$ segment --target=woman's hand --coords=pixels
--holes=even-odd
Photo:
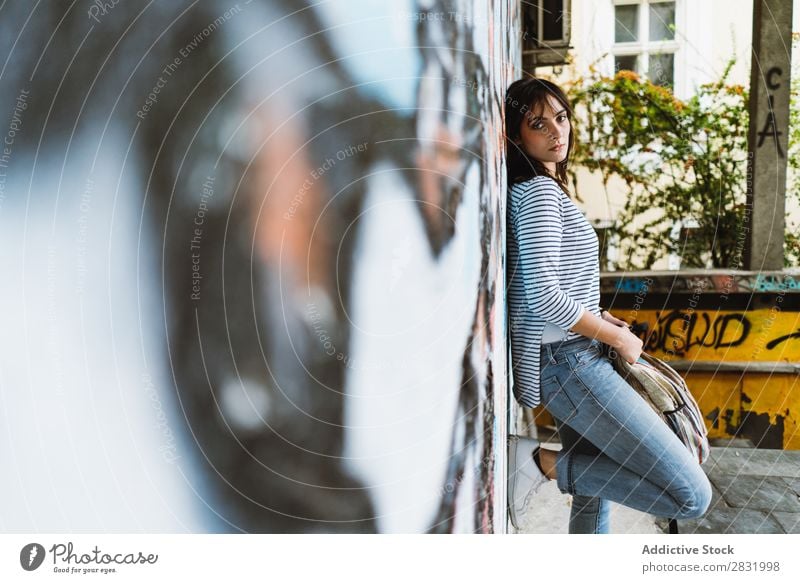
[[[630,328],[626,322],[614,316],[608,311],[601,312],[601,318],[605,321],[620,327],[622,329],[616,340],[612,345],[623,358],[629,363],[633,364],[638,360],[642,352],[643,342],[634,334],[630,330]]]
[[[625,327],[621,327],[619,336],[616,341],[612,346],[628,363],[633,364],[638,360],[642,352],[643,344],[642,340],[637,336],[631,332],[629,328]]]
[[[627,323],[607,312],[602,312],[601,317],[585,308],[581,317],[572,327],[571,330],[586,337],[600,340],[613,348],[628,362],[632,364],[636,362],[641,355],[643,343],[636,335],[632,333]]]
[[[608,311],[603,311],[600,316],[606,321],[618,326],[627,326],[626,322],[614,316]]]

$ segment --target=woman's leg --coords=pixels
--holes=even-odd
[[[579,435],[596,446],[597,452],[585,453],[581,450],[566,448],[559,453],[556,464],[559,490],[573,495],[611,500],[650,514],[673,518],[694,518],[702,515],[710,504],[711,492],[710,483],[700,467],[676,436],[635,391],[617,374],[609,360],[598,353],[594,358],[570,356],[556,367],[553,374],[543,380],[541,388],[544,406],[554,415]]]
[[[572,534],[604,534],[610,532],[610,505],[608,501],[598,497],[591,496],[573,495],[568,532]],[[584,439],[574,430],[556,418],[556,423],[562,445],[562,450],[568,450],[572,452],[592,456],[600,455],[600,450],[590,442]]]

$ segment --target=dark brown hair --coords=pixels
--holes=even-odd
[[[544,79],[530,77],[517,80],[511,84],[507,90],[505,102],[505,121],[508,186],[542,175],[552,177],[567,193],[567,167],[574,143],[574,132],[571,127],[567,147],[567,153],[563,161],[556,164],[556,172],[554,177],[540,161],[528,156],[521,146],[513,141],[520,138],[520,129],[527,116],[540,107],[549,106],[548,95],[552,95],[563,107],[572,127],[573,110],[563,90],[555,84]]]

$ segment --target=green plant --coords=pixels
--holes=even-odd
[[[682,267],[716,267],[741,268],[746,233],[744,229],[747,164],[748,95],[744,87],[725,83],[735,61],[730,61],[718,81],[701,86],[693,97],[685,101],[676,98],[669,89],[654,84],[630,71],[621,71],[611,78],[593,75],[572,86],[571,96],[579,113],[576,126],[579,136],[574,165],[600,172],[607,187],[612,177],[620,178],[627,186],[627,200],[617,215],[610,234],[619,241],[619,256],[611,269],[650,269],[655,261],[671,254],[679,255]],[[673,236],[673,228],[679,222],[693,226],[678,237]],[[577,186],[577,173],[573,173],[573,179]]]
[[[793,33],[792,52],[793,52],[791,77],[790,108],[789,120],[787,180],[786,191],[787,207],[792,204],[800,207],[800,61],[800,33]],[[785,256],[785,267],[795,267],[800,266],[800,222],[787,213],[786,217]]]

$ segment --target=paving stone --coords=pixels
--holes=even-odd
[[[789,487],[800,497],[800,479],[789,478],[783,477],[784,481],[786,481]]]
[[[770,513],[780,524],[785,531],[790,534],[800,534],[800,513],[778,512]]]
[[[710,459],[702,466],[712,482],[712,500],[708,512],[699,520],[679,520],[679,531],[686,534],[699,533],[741,534],[784,533],[800,534],[800,451],[768,450],[726,446],[712,447]],[[552,481],[535,496],[520,533],[566,533],[571,497],[560,493]],[[612,533],[668,533],[668,521],[614,504],[612,511]]]
[[[668,534],[669,531],[668,528],[669,523],[668,519],[661,517],[656,517],[654,523],[655,526],[659,532],[659,533]]]
[[[679,520],[679,533],[684,534],[780,534],[785,532],[784,528],[773,516],[761,511],[739,508],[718,509],[713,512],[708,513],[700,519],[688,520]]]
[[[549,481],[532,497],[529,507],[518,532],[522,534],[566,534],[568,530],[568,525],[571,506],[571,496],[560,492],[555,481]],[[610,515],[611,530],[612,534],[660,534],[659,530],[655,524],[655,517],[618,504],[612,504]],[[515,532],[509,521],[509,532]]]
[[[755,448],[755,446],[751,440],[744,438],[714,438],[709,440],[710,447],[723,447],[746,448]]]
[[[719,508],[720,509],[725,509],[730,508],[719,490],[712,480],[711,484],[712,488],[712,499],[707,512],[712,512]]]
[[[713,471],[708,474],[712,484],[718,488],[728,505],[734,508],[745,508],[770,512],[778,511],[793,512],[800,512],[800,500],[783,478],[776,477],[736,476]]]
[[[707,472],[716,470],[722,473],[739,476],[748,475],[763,477],[764,476],[780,476],[792,478],[800,478],[800,451],[794,451],[738,448],[711,448],[710,457],[704,465]]]

